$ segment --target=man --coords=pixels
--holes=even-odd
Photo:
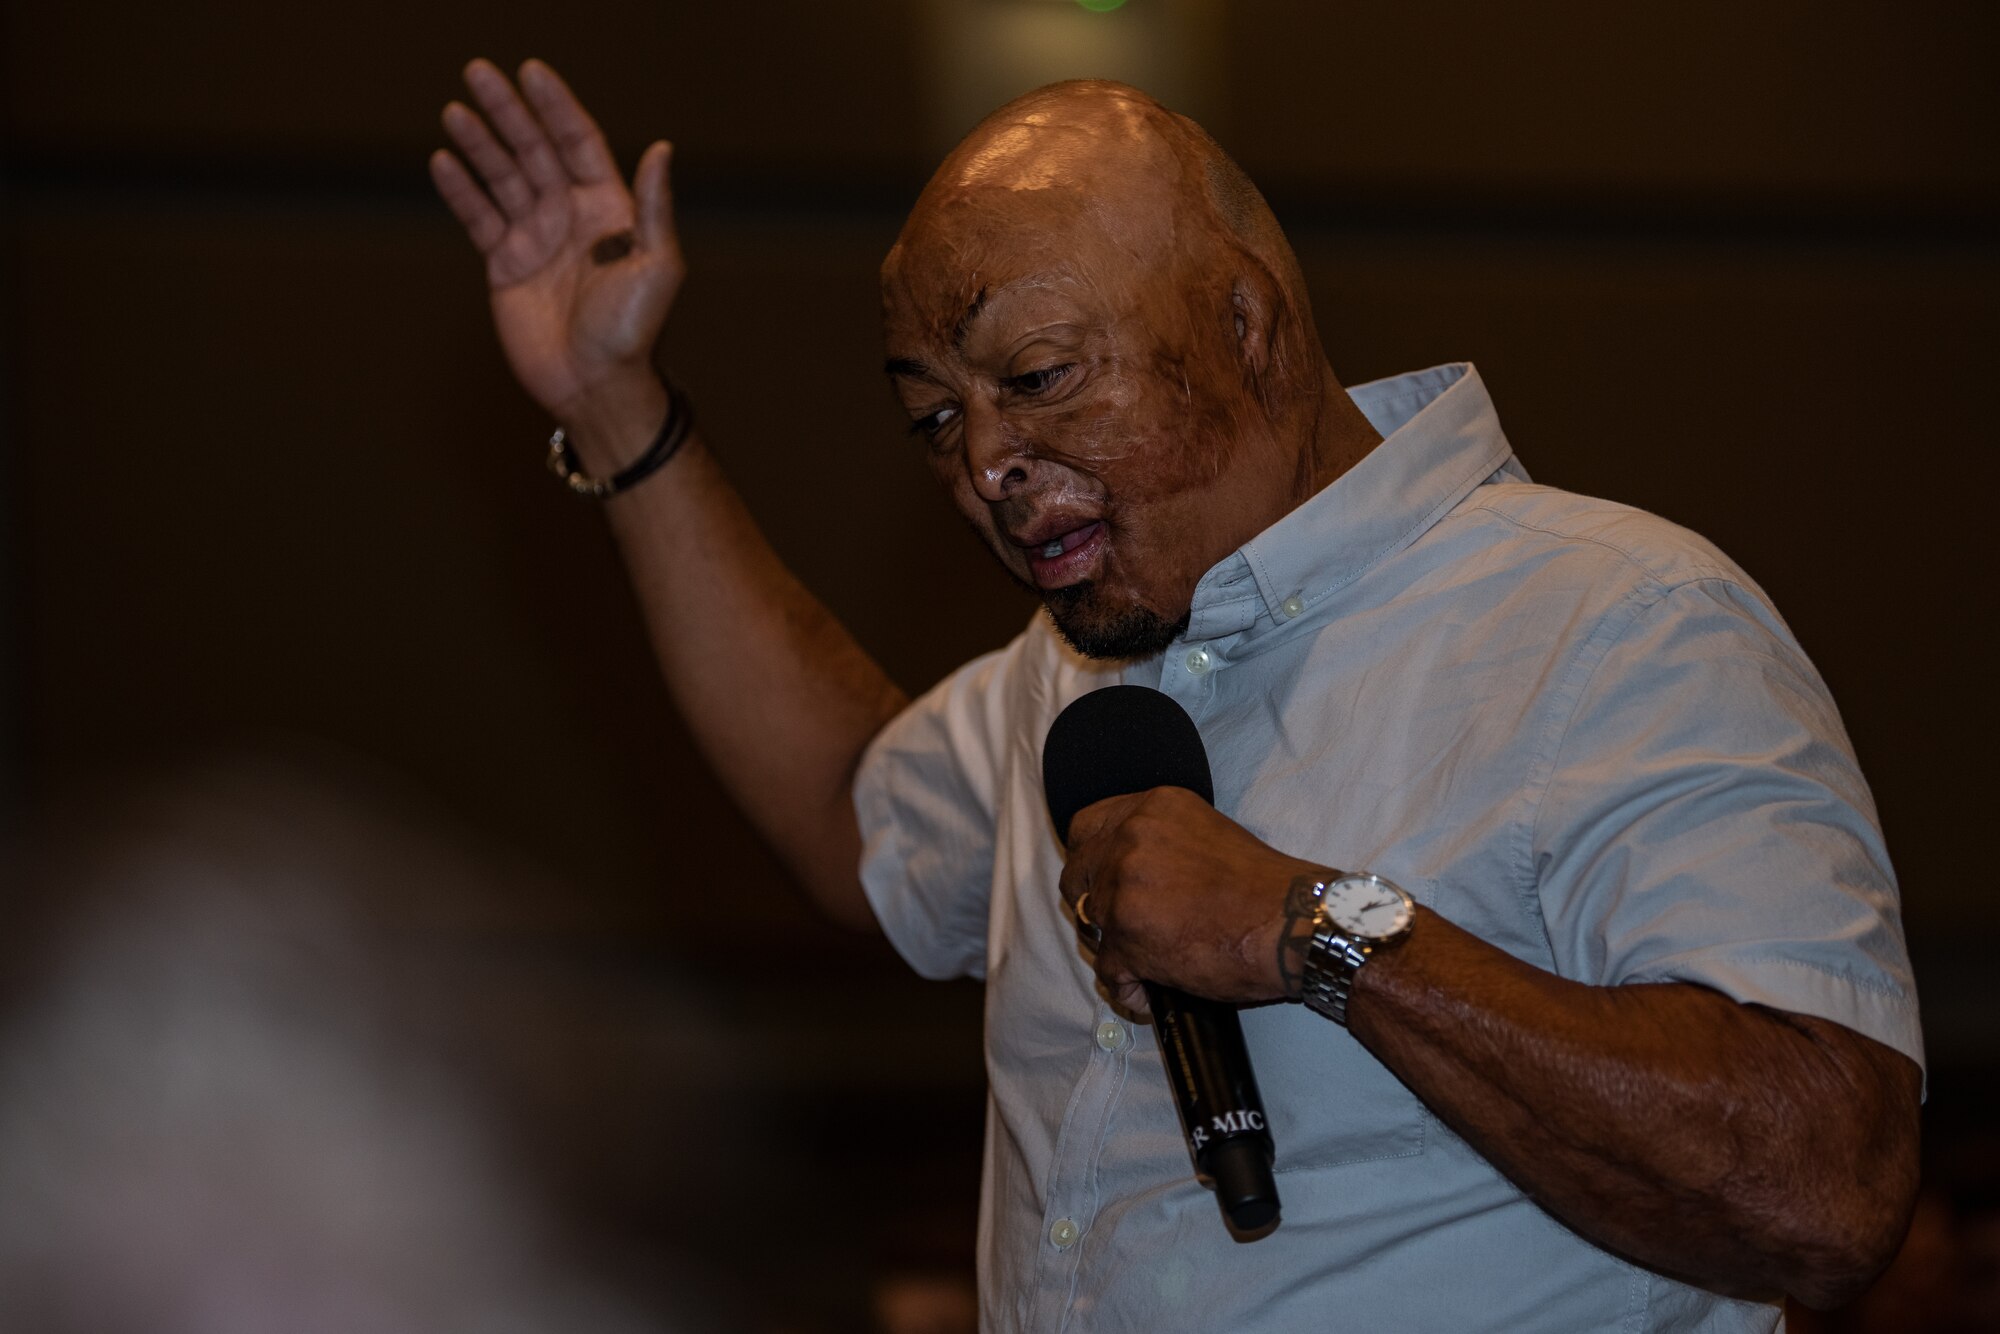
[[[1259,194],[1198,127],[1117,84],[1060,84],[1017,100],[978,127],[929,183],[882,270],[889,373],[944,489],[1009,570],[1041,593],[1048,615],[911,706],[771,555],[648,363],[680,276],[661,143],[646,150],[628,195],[589,117],[546,65],[523,66],[519,88],[479,61],[466,74],[484,116],[452,104],[435,181],[487,260],[496,320],[514,372],[563,427],[582,473],[601,479],[666,462],[607,502],[671,690],[725,783],[830,913],[881,927],[920,972],[986,978],[990,1087],[981,1236],[982,1324],[991,1329],[1291,1329],[1342,1323],[1397,1329],[1773,1329],[1779,1292],[1826,1305],[1858,1292],[1893,1254],[1913,1200],[1920,1042],[1890,873],[1867,793],[1819,679],[1754,586],[1701,540],[1643,514],[1529,485],[1471,368],[1450,366],[1345,392],[1322,355],[1296,261]],[[1151,1032],[1132,1022],[1140,977],[1239,1003],[1273,1128],[1285,1220],[1268,1236],[1234,1240],[1191,1175]],[[1065,861],[1043,811],[1038,752],[1050,719],[1084,691],[1121,681],[1159,687],[1188,708],[1212,753],[1219,811],[1172,787],[1102,802],[1078,814]],[[1374,941],[1321,900],[1345,872],[1373,872],[1414,905]]]

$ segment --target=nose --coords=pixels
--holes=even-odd
[[[1027,483],[1034,456],[1027,442],[1007,425],[995,406],[976,402],[965,407],[964,438],[964,460],[974,491],[987,503],[1000,503]]]

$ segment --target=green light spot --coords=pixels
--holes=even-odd
[[[1091,12],[1102,13],[1110,12],[1123,6],[1127,0],[1077,0],[1078,5]]]

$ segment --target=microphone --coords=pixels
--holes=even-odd
[[[1255,1232],[1277,1219],[1280,1205],[1272,1173],[1274,1148],[1235,1006],[1145,981],[1168,1077],[1175,1093],[1189,1150],[1199,1173],[1212,1181],[1219,1204],[1238,1232]],[[1165,786],[1185,787],[1213,805],[1213,787],[1205,749],[1191,717],[1167,695],[1143,686],[1117,685],[1084,694],[1066,708],[1050,727],[1042,756],[1045,791],[1056,833],[1066,846],[1074,814],[1099,800]]]

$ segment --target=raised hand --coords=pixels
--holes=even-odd
[[[669,144],[660,140],[645,150],[628,191],[598,126],[553,69],[537,60],[521,67],[518,90],[494,64],[480,58],[467,66],[464,78],[479,112],[456,100],[444,108],[443,126],[464,160],[441,148],[429,160],[434,184],[486,261],[494,319],[508,362],[524,388],[561,423],[574,428],[580,419],[606,421],[637,404],[665,401],[650,363],[651,351],[685,273],[673,221],[668,180]]]

